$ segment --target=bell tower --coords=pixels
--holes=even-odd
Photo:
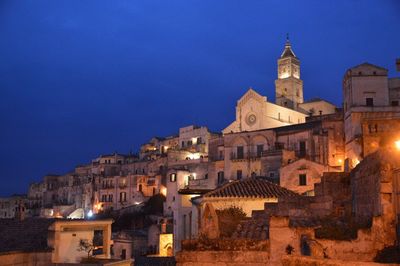
[[[299,109],[298,105],[303,102],[303,82],[300,78],[300,62],[292,50],[290,42],[288,36],[287,36],[284,50],[281,55],[277,62],[278,66],[278,77],[275,82],[276,100],[276,104],[282,106],[292,109],[297,110]]]

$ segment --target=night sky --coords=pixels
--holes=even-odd
[[[305,98],[321,97],[341,106],[341,80],[346,69],[366,61],[389,69],[389,76],[400,76],[395,70],[395,58],[400,56],[400,0],[377,1],[260,1],[212,0],[108,1],[0,0],[0,196],[7,196],[13,193],[26,193],[29,182],[38,181],[47,173],[62,174],[72,170],[78,164],[87,163],[100,154],[135,151],[153,136],[164,136],[177,133],[179,127],[194,124],[207,126],[214,131],[220,131],[234,120],[236,102],[249,86],[274,102],[274,81],[276,77],[276,61],[283,49],[286,33],[290,34],[293,50],[300,59]]]

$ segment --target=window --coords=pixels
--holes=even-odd
[[[181,143],[182,148],[183,147],[185,147],[185,142],[183,140]]]
[[[304,158],[306,155],[306,145],[305,141],[300,141],[299,144],[299,156],[300,158]]]
[[[276,150],[280,150],[284,149],[284,143],[278,142],[275,143],[275,148]]]
[[[139,184],[139,190],[137,191],[142,192],[142,184]]]
[[[170,173],[170,182],[176,182],[176,173],[172,173],[171,175]]]
[[[219,152],[219,160],[223,160],[224,158],[224,152],[225,151],[221,150]]]
[[[224,173],[225,172],[221,171],[217,173],[217,181],[218,185],[222,184],[224,181]]]
[[[373,99],[374,98],[366,98],[366,106],[374,106]]]
[[[202,139],[203,138],[199,137],[197,139],[197,144],[202,144]]]
[[[237,149],[237,159],[243,159],[244,157],[244,150],[243,146],[238,146]]]
[[[108,200],[109,202],[113,202],[113,195],[111,194],[109,195],[108,196]]]
[[[257,144],[257,157],[261,157],[264,150],[264,145],[263,144],[259,144],[258,146]]]
[[[274,172],[269,172],[269,176],[270,178],[274,178],[275,176]]]
[[[395,100],[397,101],[392,101],[391,105],[394,106],[399,106],[399,101]]]
[[[206,173],[204,177],[204,179],[208,179],[208,173]]]
[[[306,174],[299,174],[299,185],[302,186],[306,186],[307,184]]]
[[[126,192],[120,192],[120,202],[126,202]]]
[[[243,179],[242,178],[242,170],[237,170],[237,180]]]

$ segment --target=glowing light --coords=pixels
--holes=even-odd
[[[396,140],[398,141],[395,141],[395,146],[399,151],[400,149],[400,140]]]
[[[342,159],[338,159],[338,163],[341,164],[343,163],[343,160]]]
[[[200,158],[200,154],[198,153],[193,153],[188,156],[191,160],[201,159]]]
[[[101,204],[99,203],[94,205],[94,209],[98,211],[99,210],[102,208]]]
[[[355,168],[360,162],[357,158],[355,159],[353,159],[353,164]]]
[[[165,187],[161,187],[160,192],[162,195],[166,196],[167,194],[167,188]]]
[[[94,215],[93,214],[92,210],[89,210],[87,214],[88,218],[90,218]]]

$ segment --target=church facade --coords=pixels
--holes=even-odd
[[[273,128],[289,125],[304,123],[308,116],[316,114],[323,115],[335,113],[336,107],[332,104],[324,100],[318,99],[314,99],[304,103],[303,94],[303,82],[300,77],[300,61],[292,50],[291,43],[287,39],[282,53],[277,62],[277,78],[275,82],[275,103],[268,101],[267,97],[261,95],[251,88],[238,100],[236,107],[236,120],[223,130],[224,134]]]

